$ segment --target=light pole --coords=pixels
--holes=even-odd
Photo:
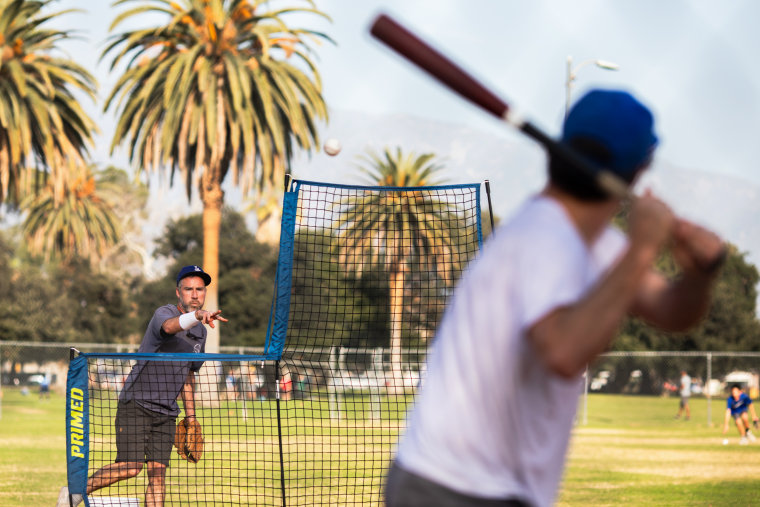
[[[568,55],[567,60],[566,85],[565,116],[567,116],[570,108],[572,84],[576,77],[578,72],[582,67],[593,64],[602,69],[609,70],[618,70],[619,66],[615,63],[598,59],[591,59],[583,61],[573,68],[573,61],[572,56]]]
[[[567,56],[566,79],[565,88],[566,86],[565,108],[565,120],[567,117],[571,103],[571,96],[572,84],[576,77],[579,70],[585,66],[593,64],[602,69],[609,70],[619,70],[619,65],[609,61],[597,59],[591,59],[583,61],[573,68],[573,60],[571,55]],[[582,422],[584,426],[588,424],[588,409],[589,369],[587,364],[584,375],[583,417]]]

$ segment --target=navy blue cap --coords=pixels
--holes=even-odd
[[[180,281],[184,278],[190,276],[197,276],[203,279],[207,287],[211,282],[211,276],[202,270],[203,269],[196,265],[190,265],[182,268],[177,276],[177,286],[179,286]]]
[[[577,137],[590,138],[602,144],[610,152],[611,162],[605,168],[621,176],[628,176],[649,161],[658,141],[653,129],[653,116],[649,109],[627,92],[612,90],[592,90],[579,99],[570,110],[564,124],[562,142],[568,142]]]

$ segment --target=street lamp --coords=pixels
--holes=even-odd
[[[609,70],[618,70],[619,66],[615,63],[604,60],[596,59],[590,59],[582,62],[573,69],[573,61],[572,56],[568,55],[567,60],[566,86],[565,117],[566,117],[570,108],[572,84],[576,77],[578,72],[582,67],[593,64],[602,69]]]
[[[567,60],[565,110],[565,120],[570,110],[572,84],[576,77],[579,70],[585,66],[592,64],[602,69],[609,70],[619,70],[619,65],[609,61],[598,59],[591,59],[583,61],[573,68],[573,61],[572,56],[568,55]],[[583,426],[588,424],[588,407],[589,369],[587,364],[585,371],[584,378],[583,418],[582,422]]]

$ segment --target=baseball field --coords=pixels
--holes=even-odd
[[[720,425],[722,421],[722,403],[717,399],[712,404],[714,427],[707,427],[706,402],[700,399],[692,400],[692,420],[674,420],[678,400],[672,398],[596,395],[589,398],[588,424],[575,429],[568,467],[558,504],[564,506],[597,505],[756,505],[760,492],[760,442],[740,447],[736,430],[731,427],[728,445],[724,445]],[[4,388],[0,424],[0,506],[54,505],[59,487],[65,483],[64,397],[54,392],[50,399],[39,399],[35,392],[24,395],[18,390]]]

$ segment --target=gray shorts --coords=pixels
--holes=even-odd
[[[385,502],[388,507],[474,507],[478,506],[521,507],[529,507],[530,504],[523,501],[512,499],[488,499],[466,495],[455,491],[403,469],[394,462],[388,472],[385,493]]]
[[[157,413],[142,407],[134,401],[123,402],[119,402],[115,421],[116,443],[117,451],[116,462],[145,462],[154,461],[168,466],[171,459],[171,454],[176,428],[176,417]]]

